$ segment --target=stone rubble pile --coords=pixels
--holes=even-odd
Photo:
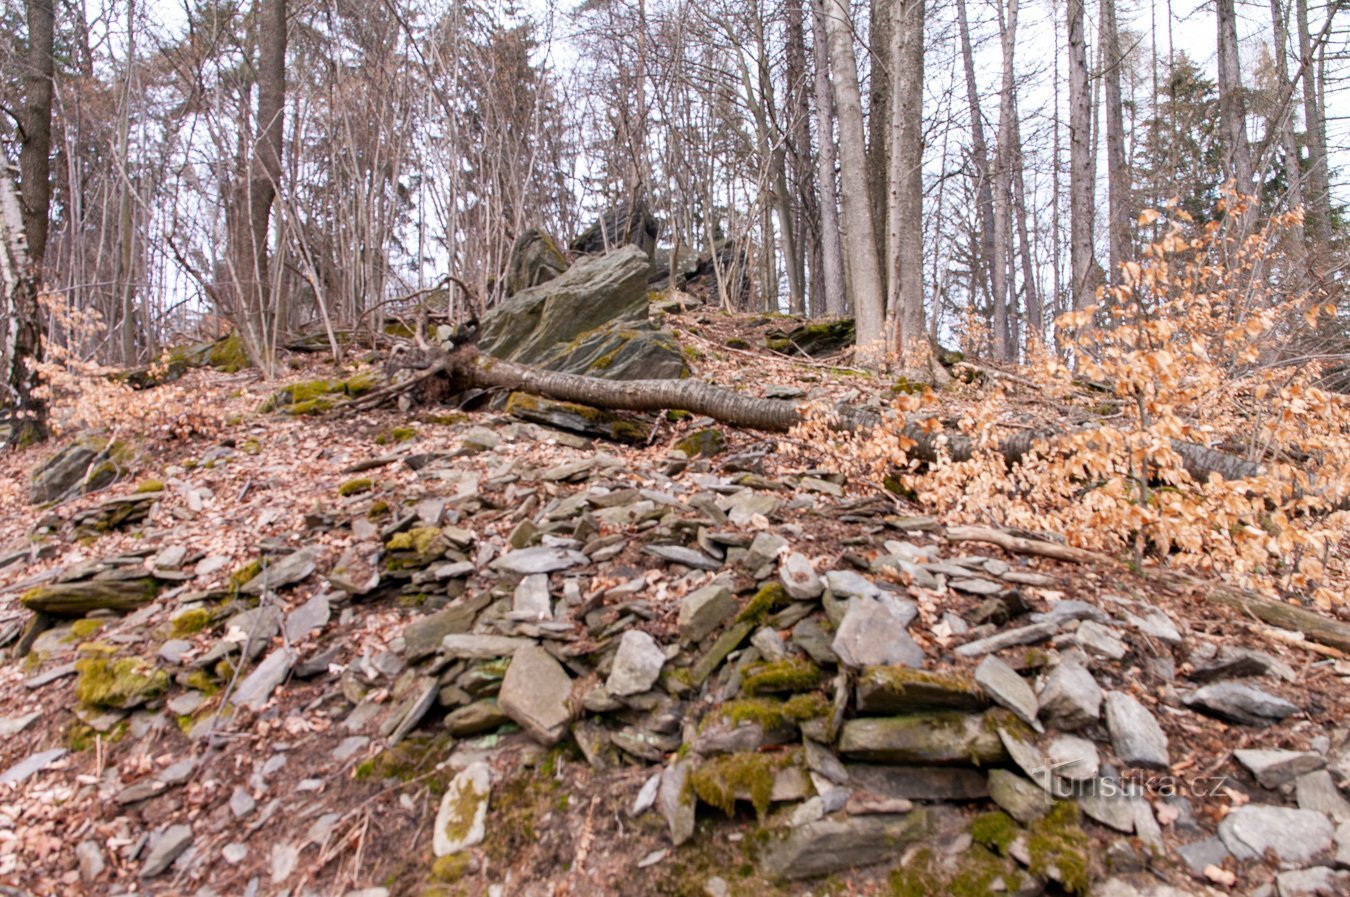
[[[83,720],[98,733],[167,713],[195,740],[228,729],[235,714],[263,711],[286,681],[330,681],[321,705],[342,731],[341,760],[430,731],[446,736],[442,748],[489,751],[496,734],[517,728],[545,747],[572,741],[593,768],[650,767],[630,812],[661,814],[673,849],[691,841],[700,813],[755,814],[763,827],[757,867],[766,878],[788,882],[899,859],[906,845],[957,844],[913,875],[943,875],[943,864],[984,869],[1002,892],[1146,893],[1149,870],[1176,882],[1222,883],[1222,872],[1272,863],[1278,895],[1350,893],[1350,735],[1343,727],[1314,738],[1311,750],[1287,750],[1262,735],[1301,715],[1298,671],[1276,657],[1197,632],[1126,590],[1065,594],[1067,582],[1022,559],[975,553],[945,540],[936,520],[896,515],[888,501],[845,499],[842,476],[817,470],[770,478],[760,451],[695,460],[677,451],[657,470],[636,471],[587,441],[504,419],[465,431],[463,450],[415,460],[424,494],[403,500],[374,490],[342,499],[313,525],[350,535],[350,548],[327,560],[315,543],[265,546],[260,560],[214,592],[187,591],[177,584],[214,559],[177,545],[86,563],[26,589],[22,602],[36,613],[24,649],[41,660],[32,688],[73,677]],[[438,858],[473,850],[492,826],[492,766],[475,760],[454,777],[441,800],[432,838]],[[121,850],[147,877],[216,860],[191,848],[206,832],[178,822]],[[411,609],[402,633],[378,656],[350,656],[339,634],[369,606],[392,603]],[[1217,765],[1185,763],[1175,737],[1217,719],[1245,746]],[[571,445],[572,460],[536,467],[525,454],[501,454],[481,476],[458,459],[535,439]],[[120,614],[125,625],[170,607],[150,657],[131,644],[97,642],[97,628]],[[111,797],[120,806],[152,800],[191,778],[191,766],[126,784]],[[237,792],[223,818],[258,825],[283,807],[278,797],[260,812],[247,792]],[[60,757],[38,753],[0,775],[0,783],[21,781]],[[277,593],[319,582],[311,597],[284,613]],[[81,870],[102,871],[102,848],[82,846]],[[1222,820],[1213,811],[1223,793],[1245,796]],[[822,556],[816,527],[833,532],[840,548]],[[245,847],[232,843],[220,857],[236,863]],[[70,662],[72,636],[87,643]],[[274,854],[274,872],[295,859]]]

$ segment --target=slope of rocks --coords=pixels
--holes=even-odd
[[[621,446],[488,412],[407,420],[377,413],[348,424],[249,414],[227,439],[140,456],[138,474],[101,493],[27,511],[5,496],[10,547],[0,554],[0,635],[18,651],[0,673],[0,883],[16,894],[414,895],[935,893],[1338,894],[1350,890],[1350,736],[1344,722],[1347,661],[1186,592],[1166,592],[1126,572],[1009,554],[827,469],[805,469],[755,434],[716,431],[711,421],[661,422],[648,448]],[[769,394],[798,394],[795,383],[759,384]],[[6,460],[12,475],[38,459],[33,454]],[[237,401],[256,409],[258,384]]]

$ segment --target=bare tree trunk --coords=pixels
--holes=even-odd
[[[1289,50],[1288,11],[1282,0],[1270,0],[1270,6],[1274,36],[1274,58],[1277,80],[1280,87],[1281,104],[1273,111],[1276,119],[1274,124],[1282,152],[1288,187],[1287,203],[1290,208],[1304,207],[1304,195],[1300,153],[1292,122],[1293,86],[1290,82],[1287,59]],[[1289,243],[1300,278],[1307,274],[1307,251],[1303,224],[1297,224],[1291,229]],[[1306,69],[1303,74],[1305,78],[1312,74]]]
[[[923,109],[925,0],[900,0],[895,20],[891,24],[893,33],[889,59],[893,73],[893,100],[889,126],[891,131],[887,213],[888,309],[892,334],[891,348],[898,358],[909,359],[924,341],[923,212],[923,144],[922,121]]]
[[[857,361],[861,366],[880,366],[885,354],[884,309],[885,300],[869,195],[866,147],[852,28],[845,0],[826,0],[825,18],[831,61],[831,75],[838,111],[843,230],[846,237],[849,290],[856,320]]]
[[[28,31],[27,68],[24,79],[24,93],[20,121],[20,187],[23,206],[23,222],[27,243],[27,255],[33,265],[36,276],[40,278],[45,259],[51,197],[50,168],[52,113],[55,65],[54,60],[54,0],[26,0],[26,10]]]
[[[1303,103],[1307,157],[1306,181],[1304,195],[1307,208],[1306,220],[1308,233],[1316,243],[1325,246],[1331,241],[1331,226],[1327,143],[1324,111],[1318,86],[1322,82],[1314,58],[1308,7],[1308,0],[1296,0],[1299,57],[1303,73]]]
[[[1013,212],[1018,239],[1021,249],[1020,253],[1026,312],[1027,345],[1030,349],[1032,336],[1036,342],[1044,341],[1044,318],[1043,299],[1037,283],[1037,267],[1027,222],[1028,214],[1024,173],[1025,167],[1021,149],[1020,128],[1017,111],[1014,106],[1012,149],[1013,147]]]
[[[1003,60],[1000,93],[1000,115],[995,153],[993,185],[994,225],[991,282],[993,286],[993,346],[995,358],[1010,362],[1016,355],[1013,319],[1016,292],[1012,289],[1011,262],[1013,254],[1011,219],[1012,142],[1015,116],[1015,45],[1018,20],[1018,0],[1010,0],[1006,8],[1006,16],[1001,10],[999,22]]]
[[[1247,132],[1246,113],[1237,40],[1235,4],[1234,0],[1216,0],[1218,63],[1218,80],[1220,115],[1225,154],[1225,174],[1234,181],[1236,190],[1242,195],[1251,195],[1256,188],[1253,183],[1253,168]]]
[[[786,4],[787,23],[786,36],[786,70],[788,95],[785,103],[788,173],[795,213],[792,217],[792,232],[794,240],[793,262],[803,285],[803,311],[817,316],[823,312],[823,296],[820,269],[820,220],[814,174],[815,164],[811,146],[809,92],[803,9],[804,0],[789,0]],[[808,255],[810,259],[810,278],[808,283],[806,275]]]
[[[42,358],[41,332],[34,267],[27,253],[26,224],[19,194],[6,165],[0,178],[0,324],[3,328],[0,361],[3,366],[3,392],[0,403],[9,429],[5,441],[10,445],[24,445],[45,439],[47,435],[47,407],[44,399],[35,393],[39,381],[35,366]]]
[[[821,250],[825,310],[828,315],[841,316],[847,312],[847,292],[842,241],[840,233],[836,179],[837,156],[834,133],[835,105],[830,82],[829,61],[822,0],[812,0],[812,47],[814,59],[814,88],[819,148],[818,163],[818,180],[820,188]]]
[[[1122,63],[1116,14],[1116,0],[1100,0],[1100,17],[1102,70],[1105,89],[1106,134],[1108,174],[1110,280],[1114,283],[1119,278],[1120,265],[1132,258],[1130,197],[1131,179],[1125,152],[1122,89]]]
[[[994,229],[994,211],[991,181],[991,169],[976,78],[968,18],[965,0],[957,0],[958,22],[967,98],[971,120],[972,137],[970,150],[972,163],[975,169],[975,184],[978,212],[978,251],[975,256],[975,269],[972,273],[972,281],[982,283],[984,289],[993,295],[991,276],[992,269]],[[972,291],[971,302],[976,300]]]
[[[887,196],[892,134],[889,125],[893,103],[892,96],[894,74],[891,70],[890,49],[895,28],[896,0],[870,0],[869,16],[870,26],[867,38],[867,67],[869,78],[867,128],[867,156],[869,195],[878,256],[886,251]],[[886,286],[888,273],[884,265],[881,270],[882,286]]]
[[[1070,187],[1070,253],[1072,308],[1082,310],[1093,304],[1094,293],[1092,281],[1093,257],[1093,190],[1091,142],[1091,115],[1084,17],[1084,0],[1068,0],[1069,93]]]

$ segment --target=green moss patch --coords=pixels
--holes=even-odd
[[[805,659],[784,659],[784,660],[753,664],[745,673],[742,687],[745,693],[752,696],[767,693],[802,692],[816,688],[824,679],[824,674],[819,667]]]
[[[227,373],[234,373],[252,366],[241,338],[237,333],[232,333],[213,344],[207,355],[207,363],[214,369]]]
[[[164,671],[156,669],[153,664],[140,658],[111,658],[107,656],[91,656],[76,661],[77,678],[75,688],[76,698],[86,705],[128,709],[141,705],[163,694],[168,685],[169,677]]]
[[[736,619],[737,623],[762,623],[767,616],[777,609],[787,606],[792,601],[784,586],[778,582],[770,582],[761,587],[739,613]]]
[[[763,698],[746,698],[727,702],[719,708],[718,713],[734,725],[745,723],[756,723],[766,730],[780,729],[826,715],[830,709],[830,704],[823,696],[817,693],[794,695],[785,701]]]
[[[794,761],[795,753],[766,754],[742,752],[711,759],[690,774],[690,784],[698,798],[705,803],[722,810],[729,817],[734,816],[736,800],[741,799],[750,801],[761,823],[766,816],[771,802],[775,776]]]
[[[1069,893],[1088,894],[1091,878],[1090,861],[1092,842],[1081,827],[1079,808],[1074,802],[1058,800],[1047,815],[1032,824],[1029,835],[1028,846],[1031,861],[1030,870],[1035,876],[1058,880]]]
[[[400,443],[416,439],[418,435],[416,428],[409,426],[396,426],[382,432],[375,437],[375,444],[380,445],[387,445]]]
[[[675,444],[675,448],[684,452],[690,459],[696,456],[713,457],[726,449],[726,441],[721,431],[713,427],[696,431],[684,437]]]
[[[178,638],[185,638],[209,628],[214,622],[214,616],[212,612],[204,608],[197,607],[186,610],[172,618],[170,629],[172,636]]]
[[[373,490],[374,486],[374,482],[371,478],[365,477],[360,477],[348,480],[340,484],[337,491],[340,496],[345,497],[361,494]]]

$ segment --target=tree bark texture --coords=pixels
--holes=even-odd
[[[1235,0],[1216,0],[1217,28],[1218,83],[1220,114],[1225,154],[1225,174],[1234,181],[1238,193],[1249,195],[1254,192],[1252,162],[1246,124],[1246,104],[1244,100],[1236,27]]]
[[[813,87],[816,105],[817,137],[819,144],[817,177],[820,189],[821,260],[824,283],[823,288],[826,315],[841,316],[848,312],[846,277],[839,218],[836,176],[837,158],[834,132],[835,104],[830,81],[830,68],[822,0],[812,0],[812,44],[814,67]]]
[[[1091,136],[1091,100],[1087,63],[1084,0],[1068,0],[1070,183],[1070,256],[1072,307],[1080,311],[1094,304],[1094,292],[1091,273],[1093,266],[1093,176]]]
[[[27,255],[35,269],[34,274],[40,279],[46,248],[51,197],[50,166],[53,94],[54,90],[54,0],[26,0],[26,10],[28,31],[27,66],[24,79],[24,94],[20,120],[20,185],[24,214],[24,231],[27,243]]]
[[[825,26],[827,31],[833,89],[838,111],[840,176],[842,193],[842,219],[849,287],[856,323],[857,362],[863,366],[879,366],[885,354],[885,297],[869,196],[868,161],[852,28],[845,0],[825,0]]]
[[[3,366],[3,391],[0,395],[0,405],[9,428],[7,443],[11,445],[26,444],[47,438],[47,409],[45,401],[34,393],[39,381],[34,364],[42,359],[41,331],[34,266],[27,253],[24,215],[19,194],[7,166],[0,173],[0,292],[0,362]]]
[[[1120,265],[1132,258],[1130,193],[1131,181],[1125,150],[1122,87],[1123,58],[1120,50],[1116,11],[1116,0],[1101,0],[1100,7],[1101,54],[1104,90],[1108,176],[1110,281],[1114,283],[1119,280]]]
[[[887,212],[888,310],[893,335],[891,349],[899,358],[909,358],[924,343],[925,333],[923,259],[923,109],[925,0],[900,0],[897,17],[892,22],[891,68],[894,73],[891,116],[891,138]]]

